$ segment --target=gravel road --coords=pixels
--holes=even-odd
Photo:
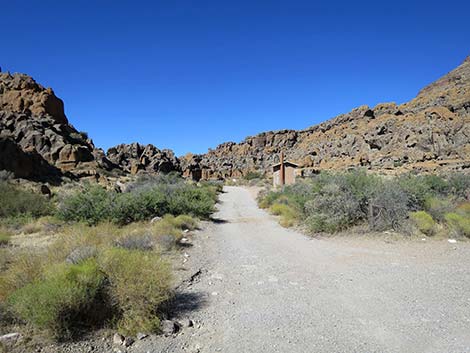
[[[420,239],[392,241],[354,237],[313,239],[279,226],[274,217],[259,209],[249,191],[239,187],[226,187],[220,198],[219,212],[215,216],[217,221],[199,234],[190,258],[191,272],[200,266],[203,272],[181,293],[182,305],[180,316],[192,318],[196,324],[194,328],[186,328],[176,337],[151,339],[138,342],[132,351],[141,352],[312,352],[470,352],[470,247],[468,242],[448,243],[445,239],[426,241]]]

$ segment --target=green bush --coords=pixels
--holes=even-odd
[[[458,173],[452,173],[448,178],[450,193],[460,198],[467,199],[470,195],[470,174]]]
[[[450,190],[449,183],[442,177],[435,175],[418,175],[408,174],[399,177],[397,180],[399,187],[408,195],[408,207],[412,210],[417,210],[422,209],[425,205],[426,199],[441,195],[446,195]]]
[[[260,208],[266,209],[270,207],[277,199],[281,194],[280,192],[268,191],[270,192],[264,193],[262,191],[258,197],[258,204]]]
[[[467,216],[462,215],[458,213],[453,212],[451,213],[447,213],[445,216],[446,221],[452,231],[454,231],[457,235],[461,236],[470,237],[470,218]]]
[[[95,315],[96,303],[105,282],[105,278],[94,260],[90,260],[78,265],[55,265],[46,271],[44,277],[14,292],[8,300],[13,310],[25,321],[40,329],[46,330],[54,337],[59,339],[68,338],[74,334],[77,327],[91,323],[86,321]]]
[[[104,271],[108,276],[110,282],[112,299],[116,303],[120,313],[118,327],[121,332],[127,334],[135,334],[139,332],[156,332],[159,328],[159,322],[158,310],[160,305],[169,298],[171,278],[169,265],[159,257],[152,253],[136,250],[112,249],[105,252],[100,260]]]
[[[168,207],[167,212],[174,215],[187,214],[192,215],[196,217],[207,218],[214,212],[215,200],[214,192],[206,188],[202,189],[188,185],[183,186],[185,187],[176,188],[169,195],[167,199]]]
[[[448,197],[445,198],[441,197],[430,197],[425,200],[424,206],[424,210],[426,210],[433,218],[439,222],[445,222],[445,214],[451,212],[455,207],[456,200]]]
[[[61,203],[58,209],[57,216],[66,221],[84,221],[90,224],[96,224],[102,220],[108,220],[112,218],[112,208],[114,204],[113,200],[117,197],[117,193],[109,192],[97,185],[85,187],[85,189],[77,192],[70,196],[67,196]]]
[[[456,207],[454,212],[447,213],[445,216],[445,219],[450,229],[460,236],[470,237],[470,202],[465,202]]]
[[[434,235],[436,227],[436,223],[433,219],[431,215],[424,211],[417,211],[415,212],[411,212],[410,214],[410,218],[414,223],[419,230],[420,231],[424,234],[430,236]]]
[[[305,210],[308,222],[307,223],[311,230],[315,232],[337,232],[355,224],[363,217],[359,201],[353,193],[343,185],[332,182],[323,186],[320,192],[316,193],[312,199],[305,204]]]
[[[6,182],[0,182],[0,193],[1,197],[0,208],[0,218],[13,217],[23,217],[27,216],[34,217],[38,217],[48,215],[53,212],[53,206],[51,202],[43,196],[36,193],[23,190]]]
[[[108,191],[98,186],[88,186],[84,190],[64,198],[60,203],[57,214],[60,219],[67,221],[82,221],[92,225],[96,224],[102,221],[110,221],[120,224],[126,224],[137,221],[147,220],[157,216],[163,216],[167,214],[179,215],[186,214],[201,218],[208,218],[213,211],[217,198],[217,188],[213,186],[198,186],[181,182],[176,182],[172,178],[170,182],[158,184],[155,180],[151,179],[153,181],[132,186],[131,192],[117,193],[113,191]]]

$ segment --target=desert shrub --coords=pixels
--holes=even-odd
[[[456,212],[464,216],[466,216],[470,217],[470,202],[464,202],[460,204],[456,207]]]
[[[23,190],[6,182],[0,182],[0,193],[1,197],[0,208],[0,217],[4,218],[7,217],[29,216],[34,217],[38,217],[50,214],[53,212],[53,206],[51,202],[43,196],[33,192]]]
[[[297,216],[297,212],[290,206],[286,204],[278,203],[274,203],[270,208],[270,212],[275,215],[277,215],[281,217],[280,222],[281,226],[285,227],[289,227],[293,226],[296,222]]]
[[[288,206],[285,204],[279,203],[275,203],[277,204],[273,204],[270,208],[270,212],[274,215],[280,216],[281,215],[286,211],[288,210]]]
[[[436,223],[433,219],[431,215],[424,211],[418,211],[414,212],[410,212],[410,218],[416,226],[420,232],[429,236],[430,236],[434,235],[436,227]]]
[[[198,225],[198,221],[194,218],[190,216],[186,215],[180,215],[176,217],[172,215],[165,215],[163,218],[163,222],[168,222],[176,228],[178,229],[185,230],[192,230],[196,229]]]
[[[179,241],[182,237],[180,236],[176,236],[173,234],[167,233],[169,234],[162,234],[155,238],[155,243],[158,249],[164,252],[172,250],[176,247]]]
[[[424,205],[424,209],[431,215],[433,219],[437,220],[439,222],[445,222],[445,214],[451,212],[455,207],[456,200],[448,197],[428,197],[425,201]]]
[[[339,173],[323,172],[311,178],[299,181],[294,185],[284,187],[280,190],[261,192],[258,197],[258,203],[261,208],[269,208],[275,204],[282,204],[289,205],[296,213],[296,217],[307,225],[312,232],[336,232],[357,224],[367,221],[373,230],[399,229],[401,225],[405,224],[410,211],[427,211],[433,219],[439,222],[445,222],[445,214],[454,210],[456,204],[469,195],[470,178],[466,174],[458,173],[443,177],[435,175],[420,175],[408,174],[397,177],[383,177],[367,173],[363,170],[353,170]]]
[[[49,332],[53,337],[61,339],[70,337],[76,328],[86,323],[95,314],[90,311],[95,309],[97,300],[105,283],[105,278],[94,260],[89,260],[78,265],[71,265],[63,264],[51,266],[45,273],[43,277],[14,292],[8,300],[13,310],[21,318],[35,327]]]
[[[338,232],[340,230],[346,227],[340,222],[324,214],[313,214],[308,216],[305,223],[309,231],[313,233],[317,233],[321,232],[332,233]]]
[[[251,180],[258,179],[262,178],[262,174],[259,172],[254,171],[250,171],[243,176],[244,179],[249,181]]]
[[[175,215],[186,214],[192,215],[196,217],[205,218],[209,217],[214,211],[215,197],[216,199],[215,193],[207,189],[200,189],[186,185],[183,187],[174,189],[173,193],[171,193],[168,199],[168,213]]]
[[[129,192],[120,194],[113,191],[108,191],[98,186],[90,186],[81,191],[66,197],[60,202],[58,213],[60,219],[68,221],[82,221],[92,225],[96,224],[102,221],[111,221],[121,225],[133,222],[146,220],[156,216],[162,216],[168,213],[175,215],[187,214],[202,218],[208,218],[213,211],[217,197],[217,191],[215,187],[200,187],[182,182],[177,182],[158,184],[152,179],[151,183],[143,183],[136,186]]]
[[[264,209],[269,208],[282,194],[281,192],[271,191],[270,191],[266,193],[261,192],[258,197],[258,206]]]
[[[460,173],[453,173],[448,177],[449,187],[450,193],[455,196],[464,199],[468,199],[470,196],[470,174]]]
[[[37,279],[41,274],[44,264],[44,254],[33,254],[29,252],[19,252],[10,257],[10,263],[4,271],[0,275],[0,301],[4,300],[12,293],[16,290],[23,287]]]
[[[339,184],[345,189],[349,190],[359,204],[361,214],[360,218],[362,218],[368,211],[369,200],[375,195],[377,188],[381,187],[382,180],[379,176],[372,174],[368,174],[363,170],[353,170],[340,175],[339,181],[341,181]]]
[[[4,230],[0,229],[0,247],[8,245],[10,241],[11,235],[12,234]]]
[[[116,246],[122,248],[130,250],[134,250],[149,251],[154,249],[154,243],[151,234],[130,234],[118,239],[115,243]]]
[[[62,200],[58,209],[57,216],[66,221],[82,221],[91,224],[96,224],[103,220],[108,220],[112,218],[111,210],[116,193],[106,191],[105,189],[97,185],[84,187],[84,190],[78,191]]]
[[[458,213],[452,212],[451,213],[447,213],[445,216],[446,221],[451,230],[460,236],[470,237],[470,218],[467,216],[462,215]]]
[[[30,234],[37,233],[43,230],[43,228],[41,224],[39,224],[36,220],[32,220],[21,226],[20,231],[25,234]]]
[[[282,195],[278,195],[275,202],[279,202],[289,204],[301,213],[304,213],[305,203],[309,200],[314,197],[315,193],[314,194],[315,186],[311,183],[299,183],[287,186],[283,190]]]
[[[435,175],[418,175],[408,174],[397,178],[398,186],[408,195],[408,207],[412,210],[424,209],[426,199],[440,195],[446,195],[449,191],[449,183],[442,177]]]
[[[446,214],[445,219],[450,229],[455,233],[460,236],[470,237],[470,202],[465,202],[456,207],[455,211]]]
[[[79,246],[72,250],[68,256],[66,257],[65,262],[67,263],[76,265],[88,260],[95,258],[98,254],[98,249],[94,246]]]
[[[223,181],[213,180],[208,180],[204,181],[200,181],[199,184],[201,187],[208,188],[212,189],[216,193],[221,193],[223,190],[224,183]]]
[[[305,204],[309,228],[313,231],[319,231],[334,232],[342,230],[356,223],[361,219],[362,215],[359,201],[352,193],[349,189],[335,183],[329,183],[324,186],[319,193],[316,193],[313,199]]]
[[[369,208],[368,221],[371,229],[379,231],[389,229],[399,230],[408,216],[409,208],[409,196],[395,181],[384,181],[378,185],[369,203]]]
[[[119,330],[126,334],[135,334],[139,332],[155,332],[159,327],[158,307],[169,298],[171,277],[169,265],[159,257],[154,254],[137,250],[112,249],[106,251],[100,259],[104,271],[108,276],[110,282],[112,299],[116,304],[120,314],[118,325]]]
[[[12,252],[8,248],[0,246],[0,274],[4,271],[5,271],[9,264],[11,260],[10,259]],[[1,292],[0,294],[0,300],[1,298]]]

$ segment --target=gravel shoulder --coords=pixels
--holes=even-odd
[[[195,327],[183,329],[176,337],[152,338],[137,343],[131,350],[137,352],[159,351],[168,352],[373,352],[470,352],[470,244],[465,242],[451,244],[444,240],[434,240],[423,242],[418,239],[387,242],[379,239],[345,238],[313,239],[278,225],[274,217],[259,209],[250,191],[239,187],[226,187],[220,198],[219,210],[215,217],[215,223],[206,225],[203,231],[195,237],[195,247],[189,251],[190,257],[184,266],[188,273],[197,273],[195,277],[182,288],[181,296],[193,301],[178,316],[189,317],[195,321]]]

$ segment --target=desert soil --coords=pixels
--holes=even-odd
[[[215,217],[216,221],[195,237],[189,259],[183,267],[194,276],[193,281],[185,284],[180,292],[181,306],[176,315],[194,320],[194,328],[185,328],[175,337],[152,337],[135,343],[129,350],[133,352],[371,352],[470,352],[470,244],[465,242],[450,243],[445,239],[428,240],[414,239],[387,240],[356,237],[315,239],[279,226],[275,218],[257,207],[252,191],[239,187],[226,187],[220,198],[219,210]]]

